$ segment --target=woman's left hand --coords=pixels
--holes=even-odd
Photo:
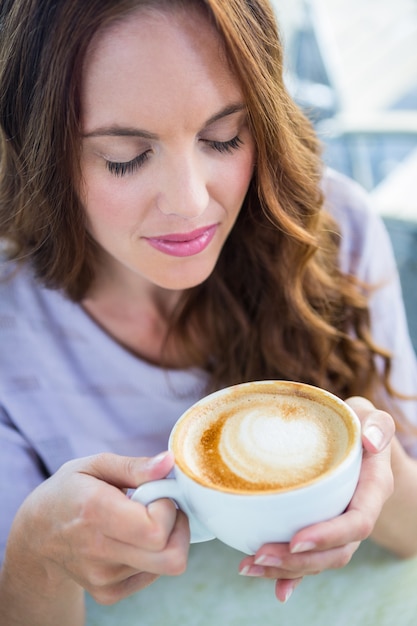
[[[317,574],[324,570],[340,568],[346,565],[363,540],[371,534],[384,504],[393,492],[393,479],[390,456],[390,443],[395,433],[395,425],[391,416],[386,412],[376,409],[372,403],[364,398],[354,397],[346,401],[356,412],[362,422],[362,439],[364,451],[361,472],[357,488],[349,505],[343,514],[334,519],[307,527],[296,533],[290,543],[263,545],[254,556],[247,557],[241,562],[239,570],[242,575],[263,577],[276,579],[275,596],[284,603],[305,575]]]

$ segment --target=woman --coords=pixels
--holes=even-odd
[[[286,600],[303,576],[347,563],[363,538],[370,536],[403,557],[416,552],[416,463],[393,435],[394,423],[388,410],[402,427],[403,445],[413,445],[406,425],[417,422],[416,402],[398,397],[415,391],[417,365],[407,334],[401,297],[386,233],[356,188],[336,174],[322,172],[317,141],[307,121],[288,97],[282,82],[281,49],[270,5],[266,0],[91,0],[11,0],[3,6],[0,88],[1,151],[0,232],[4,245],[0,305],[2,335],[0,420],[1,476],[13,476],[13,484],[2,483],[1,539],[5,553],[0,584],[1,616],[6,624],[83,624],[83,588],[101,602],[112,603],[148,585],[160,575],[180,575],[186,564],[189,537],[186,517],[165,500],[145,507],[127,499],[125,490],[169,473],[173,460],[164,450],[170,428],[183,410],[208,390],[255,378],[288,378],[320,385],[349,400],[363,422],[364,462],[359,486],[345,515],[299,532],[289,544],[264,545],[255,556],[242,559],[240,573],[275,578],[277,599]]]

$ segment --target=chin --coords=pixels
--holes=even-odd
[[[203,271],[198,271],[188,272],[184,270],[176,272],[167,272],[154,281],[160,287],[170,290],[183,290],[190,289],[199,285],[206,281],[212,273],[214,269],[214,265],[209,268],[207,268]]]

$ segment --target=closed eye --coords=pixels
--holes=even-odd
[[[217,151],[221,153],[230,153],[239,148],[243,143],[239,136],[236,136],[230,140],[223,142],[211,140],[204,140],[210,147]]]
[[[121,162],[106,161],[106,165],[109,172],[117,177],[121,177],[127,174],[131,174],[140,169],[149,157],[149,151],[146,151],[129,161]],[[212,140],[202,140],[209,146],[220,153],[231,153],[239,148],[243,143],[239,136],[236,136],[230,140],[224,142]]]
[[[138,170],[145,162],[149,158],[148,150],[129,161],[125,162],[118,162],[106,161],[106,165],[108,170],[114,175],[118,177],[121,177],[127,174],[131,174]]]

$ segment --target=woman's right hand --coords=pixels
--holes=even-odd
[[[55,576],[57,581],[70,579],[88,591],[98,603],[112,604],[152,583],[160,575],[179,575],[185,570],[189,545],[189,531],[186,516],[170,500],[159,500],[146,507],[129,499],[125,494],[126,488],[134,488],[145,482],[165,477],[173,466],[173,456],[168,452],[153,458],[129,458],[107,453],[72,461],[65,464],[50,478],[38,487],[25,501],[17,515],[9,539],[8,560],[13,559],[13,554],[26,554],[28,564],[32,559],[42,563],[48,578]]]

